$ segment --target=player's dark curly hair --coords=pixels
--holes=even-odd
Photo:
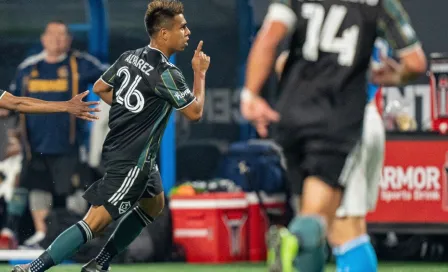
[[[150,37],[151,37],[156,33],[162,28],[171,29],[172,20],[175,16],[184,12],[184,8],[182,3],[177,0],[153,0],[148,6],[144,19],[145,23],[146,29]]]

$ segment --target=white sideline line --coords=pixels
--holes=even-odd
[[[1,261],[20,260],[31,260],[36,258],[40,256],[44,251],[45,250],[0,250],[0,259]]]

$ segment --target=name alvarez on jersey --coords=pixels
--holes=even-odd
[[[101,78],[104,82],[113,87],[113,101],[109,115],[109,126],[110,130],[106,138],[103,148],[103,157],[107,172],[123,172],[136,165],[141,168],[151,168],[154,164],[155,160],[166,125],[173,108],[178,110],[186,107],[196,99],[186,84],[183,74],[177,67],[170,63],[167,57],[157,49],[147,46],[139,49],[125,52],[117,60],[104,74]]]
[[[154,68],[145,61],[136,56],[132,54],[131,54],[124,60],[128,63],[133,65],[139,69],[142,72],[148,76],[150,76],[150,74],[149,74]]]

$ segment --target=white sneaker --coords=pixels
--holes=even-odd
[[[36,245],[42,241],[46,236],[46,234],[42,232],[37,232],[29,238],[24,242],[24,245],[28,247],[32,247]]]

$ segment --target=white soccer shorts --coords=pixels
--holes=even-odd
[[[361,158],[358,162],[345,186],[344,194],[340,206],[337,210],[336,217],[357,216],[364,216],[370,211],[374,210],[376,206],[379,190],[379,186],[384,159],[385,145],[385,131],[382,119],[375,105],[371,103],[366,106],[362,139],[361,148]]]

